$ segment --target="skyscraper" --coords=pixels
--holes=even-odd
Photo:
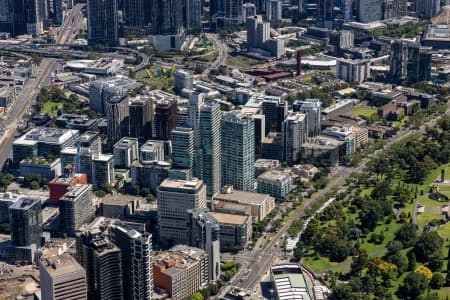
[[[221,124],[221,155],[222,185],[232,185],[236,190],[250,191],[254,191],[254,174],[255,148],[254,129],[255,123],[254,119],[247,115],[238,111],[231,111],[223,114]]]
[[[157,194],[159,215],[158,213],[159,233],[160,241],[162,245],[167,246],[178,244],[188,244],[188,239],[186,232],[186,224],[188,224],[189,214],[188,216],[187,209],[206,208],[206,187],[202,180],[178,180],[166,179],[159,186]]]
[[[332,28],[332,26],[334,15],[334,10],[335,0],[318,0],[317,11],[317,16],[319,25],[328,28]]]
[[[151,5],[151,1],[141,0],[123,0],[123,11],[124,25],[132,29],[138,29],[136,30],[142,29],[149,25],[150,21]]]
[[[406,43],[400,40],[396,40],[391,44],[390,65],[390,76],[394,79],[401,80],[406,78],[407,70],[408,48]]]
[[[187,229],[187,233],[189,237],[189,245],[195,247],[205,250],[208,254],[209,264],[209,280],[214,281],[219,280],[220,270],[220,242],[219,238],[220,234],[220,225],[210,212],[209,209],[203,208],[195,209],[188,210],[189,217],[189,221]]]
[[[59,201],[60,223],[60,231],[66,233],[73,235],[76,231],[89,217],[93,215],[93,205],[92,201],[93,195],[92,186],[90,185],[77,184],[69,189]]]
[[[152,0],[152,14],[151,18],[152,28],[152,34],[157,35],[176,35],[182,33],[184,27],[183,26],[183,1],[177,0]]]
[[[119,223],[118,224],[114,224],[109,228],[111,241],[121,250],[122,265],[123,290],[124,292],[123,299],[144,300],[150,300],[152,296],[153,286],[152,241],[152,236],[147,233],[143,234],[133,229],[126,228],[126,226]]]
[[[265,124],[266,136],[270,131],[277,132],[281,132],[282,124],[287,114],[288,110],[288,105],[285,101],[278,97],[267,97],[263,100],[262,107],[263,113],[265,116]]]
[[[190,180],[193,174],[194,154],[194,132],[191,128],[183,127],[178,127],[172,131],[172,169],[169,174],[170,177],[174,179],[181,179]]]
[[[431,18],[435,16],[439,13],[440,9],[440,0],[416,0],[416,9],[417,15],[423,18]]]
[[[279,24],[282,20],[282,1],[280,0],[269,0],[267,1],[266,2],[266,15],[267,21],[274,25]]]
[[[307,99],[303,101],[298,100],[294,103],[293,108],[293,112],[299,112],[306,115],[306,119],[307,137],[314,137],[320,134],[321,128],[321,104],[319,99]]]
[[[172,131],[176,127],[177,117],[177,103],[175,99],[162,99],[156,101],[156,105],[154,119],[154,127],[153,131],[155,134],[154,138],[161,140],[170,140]]]
[[[221,118],[221,112],[219,103],[215,102],[205,102],[200,109],[200,135],[201,143],[200,141],[201,159],[201,173],[199,178],[203,180],[207,188],[207,195],[212,196],[220,190],[221,178],[220,170],[221,152],[221,140],[220,136]]]
[[[130,127],[130,137],[138,138],[141,143],[151,138],[152,131],[153,109],[153,103],[152,99],[144,98],[137,98],[130,101],[129,105]]]
[[[42,8],[45,7],[46,1],[44,0],[0,0],[0,31],[9,32],[14,36],[25,34],[37,35],[42,33],[43,27],[44,12]]]
[[[376,21],[381,20],[383,16],[382,10],[383,0],[359,0],[358,13],[358,18],[360,22],[364,23],[368,23]]]
[[[18,200],[9,207],[10,217],[11,239],[14,246],[21,247],[29,246],[34,244],[38,249],[41,245],[42,222],[43,223],[42,217],[41,200],[38,198],[23,197]]]
[[[431,78],[432,54],[429,48],[421,47],[419,43],[408,43],[407,75],[407,80],[413,83],[432,79]]]
[[[87,286],[88,294],[88,300],[123,300],[123,282],[130,278],[123,279],[122,274],[121,250],[107,239],[103,233],[82,232],[77,234],[76,245],[76,258],[86,271]]]
[[[300,113],[292,112],[287,117],[284,121],[282,125],[282,142],[283,160],[290,165],[296,163],[300,160],[301,152],[301,145],[305,142],[307,134],[306,131],[306,122],[305,115]]]
[[[123,137],[127,136],[129,132],[129,109],[128,96],[112,96],[107,99],[105,107],[108,125],[107,131],[108,141],[111,145],[117,142]]]
[[[202,5],[203,0],[184,0],[185,2],[185,8],[184,10],[185,14],[184,18],[185,18],[184,22],[185,26],[188,31],[196,31],[201,30]]]
[[[87,0],[88,37],[88,41],[90,45],[102,44],[111,45],[116,45],[118,42],[118,0]]]

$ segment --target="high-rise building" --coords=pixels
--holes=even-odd
[[[416,0],[416,9],[417,15],[423,18],[431,18],[437,15],[440,11],[440,7],[441,1],[439,0]]]
[[[222,185],[233,185],[237,190],[250,191],[254,191],[254,164],[255,158],[254,119],[247,115],[238,111],[225,112],[222,117],[221,128],[221,155]]]
[[[122,274],[122,265],[121,250],[111,242],[107,238],[103,233],[93,233],[89,232],[77,233],[76,246],[76,258],[78,262],[86,271],[87,287],[88,300],[123,300],[123,284],[129,278],[123,279]]]
[[[390,64],[390,74],[393,80],[399,81],[407,79],[410,82],[416,82],[430,80],[431,76],[431,66],[432,56],[429,48],[421,47],[420,44],[397,40],[393,42],[391,49]]]
[[[124,137],[117,142],[113,147],[114,163],[115,167],[120,167],[129,168],[134,160],[137,160],[139,157],[139,149],[138,140],[134,138]]]
[[[113,96],[124,96],[124,89],[113,84],[101,81],[96,81],[89,85],[89,104],[91,109],[97,112],[104,114],[106,110],[105,108],[107,99]]]
[[[124,25],[129,28],[135,30],[144,29],[148,26],[150,22],[151,6],[151,2],[143,0],[123,0],[123,13]]]
[[[201,141],[199,146],[200,148],[200,154],[201,172],[198,177],[203,180],[207,188],[207,195],[212,196],[220,190],[221,184],[221,178],[220,167],[221,161],[221,140],[220,136],[221,132],[221,112],[219,103],[215,102],[205,102],[200,109],[200,126],[199,130],[200,132],[199,136]]]
[[[91,45],[103,44],[110,45],[117,45],[119,37],[118,24],[118,0],[87,0],[87,9],[88,31],[88,43]]]
[[[152,34],[159,35],[175,35],[180,34],[183,30],[184,26],[183,17],[184,17],[183,10],[183,1],[175,0],[152,0],[152,17],[151,21],[152,25]]]
[[[395,79],[401,80],[406,78],[407,70],[408,47],[406,43],[400,40],[396,40],[391,44],[390,65],[390,76]]]
[[[265,43],[270,39],[270,23],[262,22],[261,16],[253,16],[247,18],[247,46],[249,50],[259,48],[263,48]]]
[[[317,20],[319,25],[326,28],[333,28],[334,8],[335,4],[335,0],[318,0],[317,5]]]
[[[168,177],[175,179],[180,179],[191,180],[193,172],[194,156],[194,132],[191,128],[183,127],[178,127],[172,131],[172,169]]]
[[[152,192],[156,193],[157,188],[168,176],[169,171],[171,167],[171,164],[167,162],[154,160],[152,161],[135,161],[132,165],[130,171],[133,184],[138,186],[143,187],[149,188]]]
[[[74,186],[67,189],[69,190],[59,199],[60,225],[60,231],[71,235],[75,234],[76,230],[93,215],[93,191],[91,185],[78,184]]]
[[[266,17],[267,21],[274,25],[279,24],[282,20],[282,1],[280,0],[267,0],[266,3]]]
[[[152,238],[151,234],[145,233],[143,234],[133,229],[126,228],[126,225],[114,224],[109,228],[111,241],[121,250],[122,264],[122,278],[124,278],[123,285],[123,290],[124,292],[123,299],[142,300],[152,300],[153,282],[152,244]]]
[[[114,164],[113,166],[114,159],[113,155],[100,154],[96,156],[93,156],[91,161],[92,171],[92,181],[91,183],[96,185],[99,187],[103,187],[107,184],[111,184],[115,181],[114,174]]]
[[[188,240],[186,233],[186,225],[188,222],[189,216],[187,212],[188,209],[202,208],[206,208],[206,187],[202,180],[190,180],[192,181],[165,179],[158,188],[158,208],[159,210],[158,219],[160,234],[159,233],[160,240],[163,245],[187,244]]]
[[[266,136],[270,131],[277,132],[281,132],[283,122],[287,114],[288,110],[288,103],[278,97],[272,97],[268,96],[263,99],[262,108],[263,113],[265,116],[265,124]]]
[[[0,30],[4,32],[9,32],[14,36],[25,34],[29,34],[35,36],[41,34],[43,30],[43,22],[45,18],[45,10],[46,0],[0,0]]]
[[[129,107],[128,96],[112,96],[107,99],[105,108],[108,126],[107,129],[108,142],[112,145],[118,141],[123,137],[127,136],[129,132]]]
[[[184,10],[185,14],[184,19],[185,28],[189,31],[196,31],[201,30],[201,26],[202,8],[203,10],[202,4],[202,0],[184,0],[185,2],[185,6]]]
[[[189,222],[187,228],[187,232],[189,239],[189,245],[195,247],[205,250],[208,254],[209,264],[209,278],[211,281],[215,281],[219,279],[220,273],[220,225],[207,208],[201,208],[195,209],[188,210],[189,218]]]
[[[351,22],[353,19],[353,5],[355,1],[353,0],[341,0],[342,10],[343,14],[343,18],[344,22]]]
[[[282,125],[282,142],[283,160],[291,165],[299,161],[301,157],[301,145],[305,142],[307,134],[306,131],[306,116],[303,114],[292,112],[287,116]]]
[[[193,87],[193,79],[192,75],[188,72],[184,70],[177,70],[174,75],[174,88],[173,88],[175,92],[180,93],[184,88],[188,89],[192,89]]]
[[[408,81],[413,82],[417,82],[429,80],[431,79],[432,56],[431,48],[421,47],[417,44],[413,44],[415,45],[410,45],[408,52],[408,63],[407,67],[408,71],[407,76]]]
[[[216,22],[218,27],[223,27],[230,28],[235,27],[241,24],[242,20],[243,0],[218,0],[217,7],[215,15]]]
[[[66,253],[56,256],[48,256],[43,255],[40,259],[39,265],[40,275],[41,299],[44,300],[59,300],[68,299],[87,300],[86,279],[86,273],[82,266],[70,255]]]
[[[148,140],[141,146],[139,154],[139,160],[144,161],[164,161],[165,152],[164,151],[164,143],[161,141],[152,140]]]
[[[183,300],[197,292],[208,283],[209,279],[208,272],[208,255],[204,250],[184,245],[178,245],[166,251],[160,252],[155,255],[153,265],[154,285],[167,291],[171,299],[176,300]]]
[[[306,124],[307,132],[309,137],[314,137],[320,134],[321,128],[321,104],[319,99],[307,99],[303,101],[298,100],[294,102],[293,109],[294,112],[299,112],[306,115]]]
[[[177,103],[175,99],[160,99],[156,101],[156,104],[153,129],[155,134],[153,137],[159,140],[171,140],[171,134],[173,129],[175,129],[177,120]]]
[[[352,31],[346,30],[343,30],[339,31],[334,31],[330,32],[329,41],[329,45],[332,47],[332,51],[331,51],[334,56],[340,56],[343,49],[349,49],[354,47],[354,34]]]
[[[359,0],[358,5],[358,18],[360,22],[364,23],[368,23],[376,21],[381,20],[383,16],[382,9],[383,4],[383,0]]]
[[[151,138],[152,132],[153,108],[153,104],[152,100],[144,97],[139,97],[131,100],[129,104],[130,128],[130,132],[129,136],[139,139],[140,142],[143,142]]]
[[[361,83],[367,80],[370,76],[370,60],[357,60],[337,59],[336,72],[336,77],[347,82],[356,83]]]
[[[9,207],[10,218],[11,238],[12,244],[17,247],[26,247],[34,244],[38,249],[41,245],[41,237],[43,221],[42,216],[41,200],[38,198],[23,197],[18,200]]]

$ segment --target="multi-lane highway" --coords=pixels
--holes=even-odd
[[[24,87],[23,91],[18,95],[16,100],[3,123],[3,132],[0,138],[0,168],[4,165],[9,154],[16,130],[21,121],[23,116],[39,92],[41,87],[47,84],[51,73],[55,69],[56,61],[55,59],[48,58],[44,58],[41,63],[36,72],[36,78],[28,81]]]
[[[74,40],[75,37],[79,30],[84,29],[83,17],[83,13],[82,11],[85,5],[86,4],[76,4],[69,12],[64,21],[63,25],[59,28],[58,33],[56,40],[56,44],[58,45],[71,44]]]
[[[203,73],[203,75],[207,75],[211,70],[216,69],[225,63],[228,56],[228,49],[227,45],[222,42],[219,38],[217,34],[212,34],[208,33],[206,35],[209,40],[212,41],[214,47],[217,52],[218,50],[218,56],[216,60],[211,64],[211,66],[206,69]]]

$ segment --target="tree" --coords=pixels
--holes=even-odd
[[[295,258],[299,261],[302,259],[304,251],[303,252],[303,247],[302,242],[300,239],[296,244],[293,254]]]
[[[414,251],[410,251],[407,253],[408,259],[408,271],[413,271],[416,267],[417,262],[416,261],[416,257]]]
[[[421,265],[417,267],[414,272],[419,273],[423,275],[429,280],[432,278],[432,271],[428,268],[425,266]]]
[[[395,239],[400,242],[402,243],[405,248],[408,248],[414,245],[415,242],[417,237],[417,226],[416,224],[408,223],[404,223],[396,233],[395,235]]]
[[[30,183],[30,187],[32,190],[36,190],[40,188],[40,185],[38,181],[33,181]]]
[[[431,257],[441,251],[442,245],[443,245],[443,241],[439,234],[433,231],[431,232],[426,232],[422,233],[422,234],[417,242],[414,247],[414,250],[417,260],[424,262],[428,261]]]
[[[439,273],[434,273],[432,276],[430,283],[430,287],[433,289],[439,289],[444,286],[445,280],[443,276]]]
[[[361,273],[361,271],[367,267],[369,263],[369,258],[366,250],[358,247],[357,252],[357,256],[353,257],[352,263],[351,266],[351,274],[355,276],[359,276]]]
[[[403,299],[416,299],[420,295],[427,290],[428,286],[428,280],[423,274],[415,272],[408,273],[403,282],[400,286],[398,292],[398,296]]]

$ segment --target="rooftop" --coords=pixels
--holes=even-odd
[[[160,185],[159,190],[178,190],[195,191],[200,189],[203,185],[203,181],[201,180],[196,179],[190,180],[183,180],[165,179]]]
[[[249,204],[260,204],[267,200],[270,196],[266,194],[255,193],[251,192],[241,191],[232,189],[232,187],[227,187],[223,188],[221,193],[218,194],[213,198],[220,201],[221,200],[235,201],[240,203]]]
[[[212,212],[213,217],[220,223],[227,224],[242,225],[247,223],[249,216],[239,215],[229,214],[216,212]]]
[[[52,278],[63,276],[69,276],[74,273],[85,273],[85,271],[81,265],[69,254],[63,254],[61,255],[47,258],[41,261],[42,266],[43,266]]]
[[[55,128],[43,127],[39,127],[29,131],[15,141],[14,142],[15,145],[33,145],[39,142],[43,142],[51,144],[62,144],[69,140],[75,138],[79,134],[78,130],[74,130]]]
[[[21,210],[27,210],[36,205],[38,205],[35,203],[41,204],[41,200],[39,198],[23,197],[22,197],[10,206],[10,209]]]
[[[280,171],[273,170],[269,170],[258,176],[258,179],[264,180],[277,181],[282,181],[289,180],[290,182],[290,176]]]
[[[184,245],[178,245],[168,250],[160,252],[154,255],[153,260],[154,266],[159,266],[162,272],[169,276],[173,276],[178,273],[187,268],[197,263],[201,259],[205,257],[206,253],[204,250]]]
[[[282,265],[276,265],[272,266],[272,273],[276,291],[279,300],[307,300],[311,299],[306,281],[302,273],[301,269],[299,265],[291,264],[286,264]]]

